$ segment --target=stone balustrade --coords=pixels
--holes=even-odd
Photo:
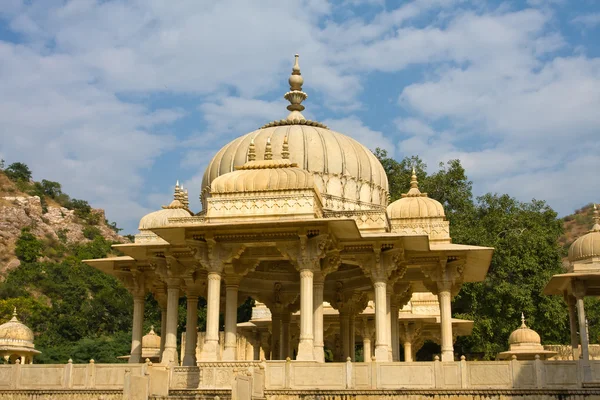
[[[203,362],[194,367],[168,367],[149,364],[100,364],[32,365],[0,365],[0,399],[17,398],[54,398],[90,399],[102,397],[106,399],[144,399],[160,396],[224,392],[241,399],[266,398],[291,395],[299,396],[303,393],[327,392],[344,394],[363,392],[377,398],[377,394],[419,392],[444,395],[476,392],[482,395],[497,393],[545,393],[551,396],[558,393],[600,394],[600,361],[538,361],[510,361],[406,362],[317,363],[309,361],[261,361]],[[584,380],[584,376],[591,376],[591,380]]]
[[[540,360],[528,361],[476,361],[468,362],[464,360],[457,362],[411,362],[329,363],[316,367],[313,363],[306,362],[266,361],[265,391],[283,389],[294,390],[313,389],[336,390],[350,389],[379,390],[460,390],[467,389],[471,390],[548,389],[575,389],[589,387],[600,387],[600,361],[591,361],[592,382],[584,382],[584,363],[580,361],[544,361]]]

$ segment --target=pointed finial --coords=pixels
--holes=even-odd
[[[415,167],[413,165],[412,170],[412,172],[409,191],[405,194],[402,194],[402,197],[417,197],[426,196],[426,194],[422,194],[418,188],[418,184]]]
[[[411,182],[410,181],[411,188],[417,188],[418,190],[418,183],[416,173],[414,166],[413,167],[412,169]]]
[[[16,305],[13,310],[13,312],[12,317],[10,321],[13,322],[18,322],[17,314],[17,310]]]
[[[154,325],[151,325],[150,330],[148,334],[155,334],[154,327]]]
[[[180,198],[180,192],[181,190],[179,180],[177,180],[176,183],[174,191],[174,200],[179,200]]]
[[[186,208],[189,208],[189,196],[188,189],[185,189],[185,191],[183,197],[183,203]]]
[[[288,138],[287,133],[286,136],[284,138],[281,155],[282,157],[282,159],[289,159],[289,155],[290,155],[289,151]]]
[[[266,148],[265,149],[264,160],[271,160],[272,158],[272,152],[270,136],[267,140]]]
[[[252,138],[249,146],[248,153],[248,161],[255,161],[256,157],[255,147],[254,138]]]
[[[295,58],[295,62],[292,69],[292,73],[288,81],[290,86],[290,91],[285,94],[283,97],[291,103],[287,108],[291,112],[286,119],[290,121],[297,120],[306,120],[304,116],[300,113],[306,108],[301,103],[307,98],[307,94],[302,91],[303,79],[301,75],[298,61],[300,56],[296,53]]]
[[[290,90],[293,91],[302,91],[303,79],[301,75],[299,64],[299,55],[295,53],[295,61],[292,69],[292,73],[288,81],[290,86]]]
[[[521,315],[521,319],[522,325],[521,323],[521,328],[527,328],[526,324],[525,323],[525,319],[523,311]]]
[[[597,204],[594,203],[593,208],[594,209],[593,214],[593,218],[594,224],[591,230],[592,231],[597,232],[595,231],[600,231],[600,215]]]

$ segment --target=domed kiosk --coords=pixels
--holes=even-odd
[[[134,323],[131,362],[142,362],[141,353],[144,295],[151,291],[161,307],[162,323],[161,364],[193,366],[198,362],[230,361],[240,359],[237,343],[237,304],[249,296],[267,307],[271,316],[269,328],[254,341],[267,360],[282,360],[288,356],[300,361],[325,362],[325,333],[339,336],[343,354],[353,358],[359,314],[371,303],[374,344],[373,357],[376,361],[399,361],[400,325],[389,316],[398,314],[415,293],[427,293],[439,300],[439,322],[434,318],[444,361],[453,361],[453,321],[451,315],[451,300],[463,283],[484,280],[494,249],[452,244],[441,204],[419,193],[416,180],[408,195],[388,208],[388,182],[383,166],[369,149],[350,137],[304,117],[302,103],[306,97],[297,54],[289,80],[290,90],[283,96],[290,102],[288,116],[239,137],[222,147],[209,163],[203,177],[201,192],[202,210],[193,215],[187,206],[162,210],[144,217],[135,243],[114,246],[126,256],[84,261],[90,265],[119,278],[134,295]],[[177,314],[181,295],[186,297],[187,308],[184,356],[179,358],[177,344]],[[206,331],[197,336],[197,309],[198,295],[207,299]],[[340,322],[326,326],[324,322],[324,304],[330,304]],[[292,320],[298,320],[297,341],[289,342]],[[219,313],[225,313],[224,334],[220,341]],[[414,222],[422,225],[408,230]]]
[[[512,359],[514,355],[518,360],[531,360],[538,358],[543,360],[558,354],[553,351],[545,350],[541,343],[541,339],[538,333],[528,327],[525,323],[525,318],[523,313],[521,316],[521,326],[510,334],[508,342],[509,350],[498,354],[497,358],[501,360],[504,359]]]
[[[593,203],[593,219],[594,223],[590,231],[573,242],[569,249],[568,256],[569,265],[566,273],[554,275],[543,290],[544,294],[551,295],[559,295],[563,296],[568,305],[571,336],[571,344],[573,351],[573,359],[578,359],[579,353],[585,362],[589,362],[588,335],[587,323],[585,315],[584,300],[585,296],[600,296],[600,212],[597,205]],[[589,377],[589,368],[584,368],[585,374]]]
[[[0,325],[0,356],[8,363],[12,364],[16,363],[27,364],[32,364],[34,356],[41,353],[35,349],[34,340],[34,335],[31,329],[19,321],[17,317],[17,311],[15,306],[13,313],[12,318],[4,324]]]
[[[159,362],[160,358],[161,341],[161,337],[156,334],[153,325],[147,334],[142,337],[141,344],[141,360],[148,360],[152,362]],[[118,357],[120,359],[125,359],[129,360],[132,355],[126,355]]]

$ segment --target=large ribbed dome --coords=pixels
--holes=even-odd
[[[300,104],[307,95],[301,91],[302,79],[296,62],[290,81],[290,91],[284,96],[292,103],[288,108],[291,112],[287,119],[273,122],[257,130],[237,138],[223,147],[209,163],[203,178],[202,187],[202,202],[206,206],[205,198],[209,195],[211,183],[218,177],[228,173],[247,162],[251,141],[255,144],[257,161],[263,159],[269,138],[273,149],[273,159],[282,158],[280,153],[284,139],[288,138],[290,151],[289,160],[300,168],[311,172],[314,177],[315,185],[322,195],[343,200],[345,207],[356,209],[361,208],[386,207],[388,200],[388,182],[384,168],[375,156],[369,149],[350,137],[331,130],[317,122],[306,120],[300,112],[305,108]]]

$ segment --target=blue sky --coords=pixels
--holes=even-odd
[[[295,53],[299,53],[307,98],[305,115],[355,138],[371,148],[383,147],[396,158],[419,154],[434,172],[439,162],[459,157],[474,183],[474,193],[505,192],[522,200],[543,199],[563,215],[600,197],[600,0],[459,1],[455,0],[380,1],[376,0],[323,1],[167,0],[1,0],[0,9],[0,159],[26,162],[34,172],[34,178],[59,181],[71,196],[89,200],[93,206],[106,209],[107,217],[133,234],[142,215],[169,203],[174,182],[178,179],[189,189],[192,209],[200,211],[198,196],[204,167],[218,149],[232,139],[287,114],[283,97]]]

